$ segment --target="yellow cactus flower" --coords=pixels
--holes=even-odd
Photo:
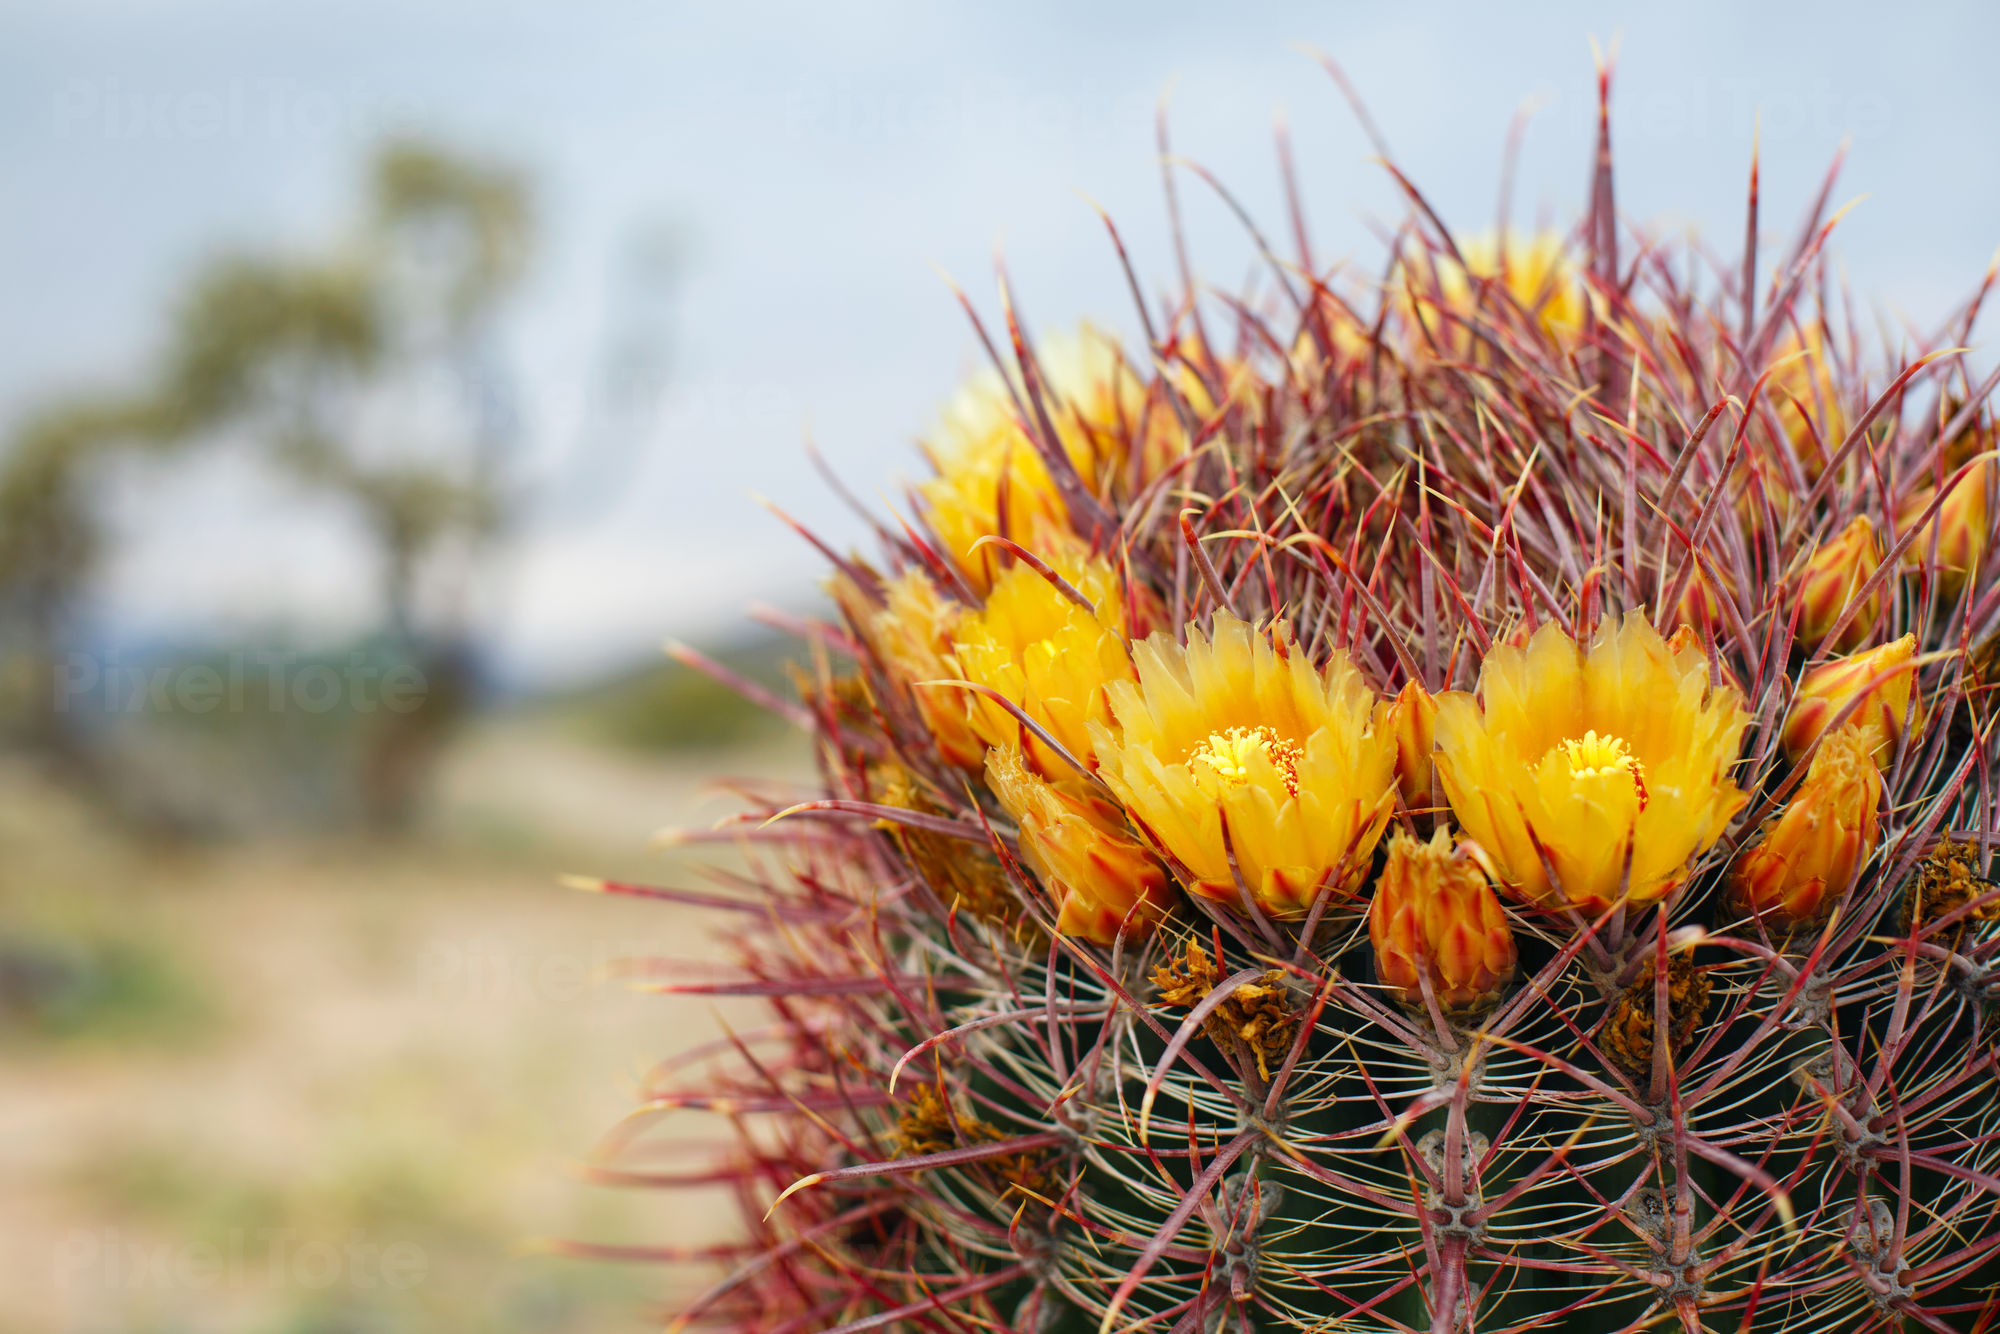
[[[1552,231],[1539,231],[1524,239],[1510,232],[1503,237],[1490,232],[1458,240],[1463,266],[1446,255],[1414,257],[1409,266],[1409,280],[1418,297],[1419,312],[1434,337],[1448,338],[1456,348],[1468,347],[1472,339],[1463,327],[1441,331],[1441,324],[1465,320],[1475,308],[1475,280],[1504,279],[1504,288],[1521,310],[1534,319],[1544,333],[1558,339],[1575,334],[1583,326],[1587,300],[1578,270],[1569,257],[1562,236]],[[1489,299],[1483,320],[1499,323],[1503,318]],[[1436,301],[1432,297],[1426,275],[1435,271]]]
[[[960,622],[953,639],[953,655],[962,678],[995,689],[1043,726],[1077,761],[1090,766],[1093,752],[1088,724],[1112,721],[1105,690],[1111,682],[1135,678],[1125,633],[1124,605],[1118,573],[1103,561],[1057,562],[1056,568],[1095,608],[1082,607],[1028,564],[1016,564],[997,579],[983,609]],[[988,746],[1024,746],[1030,768],[1047,779],[1061,780],[1074,770],[996,701],[970,692],[960,691],[969,708],[971,726]]]
[[[1388,731],[1394,738],[1397,751],[1396,764],[1399,788],[1405,805],[1414,812],[1428,809],[1433,803],[1432,780],[1432,758],[1436,705],[1432,696],[1416,681],[1408,682],[1393,700],[1382,706],[1378,729]]]
[[[981,538],[1004,535],[1051,561],[1084,551],[1064,498],[1019,417],[1013,394],[997,372],[989,369],[974,377],[948,406],[939,439],[925,445],[937,474],[916,487],[931,526],[976,590],[984,594],[1004,570],[1004,557],[991,547],[973,550]],[[1145,389],[1110,335],[1085,325],[1079,336],[1046,340],[1037,359],[1045,377],[1045,403],[1063,449],[1088,488],[1098,493],[1123,464],[1125,447]]]
[[[1780,814],[1766,823],[1756,843],[1739,856],[1730,878],[1729,905],[1734,913],[1759,915],[1776,930],[1786,932],[1818,924],[1852,885],[1877,845],[1883,781],[1872,757],[1872,738],[1867,730],[1850,723],[1829,736],[1815,753],[1806,777]]]
[[[1165,869],[1130,833],[1122,811],[1079,776],[1051,783],[1030,772],[1017,748],[997,746],[987,754],[987,784],[1018,828],[1020,856],[1058,904],[1057,932],[1109,946],[1122,930],[1142,937],[1173,908],[1174,897]]]
[[[1512,933],[1487,878],[1474,858],[1454,852],[1450,832],[1440,827],[1426,843],[1397,830],[1390,835],[1386,860],[1369,907],[1368,926],[1379,978],[1408,1008],[1423,1010],[1422,980],[1427,977],[1438,1006],[1451,1019],[1474,1019],[1497,1001],[1514,975],[1518,954]]]
[[[831,593],[895,683],[911,696],[921,721],[934,737],[940,755],[948,764],[976,770],[983,760],[985,746],[972,728],[964,692],[912,688],[918,683],[956,675],[949,661],[953,632],[966,613],[963,605],[947,597],[922,570],[913,568],[885,582],[881,606],[870,603],[844,576],[832,581]]]
[[[1709,665],[1697,647],[1668,645],[1643,616],[1633,612],[1619,626],[1601,625],[1586,651],[1554,624],[1542,626],[1523,650],[1499,645],[1487,657],[1480,676],[1481,701],[1460,691],[1438,697],[1437,772],[1458,823],[1481,848],[1504,889],[1539,906],[1570,905],[1588,914],[1601,913],[1623,896],[1635,908],[1658,900],[1681,882],[1691,861],[1719,838],[1747,799],[1731,780],[1747,718],[1733,688],[1710,689]]]
[[[1197,422],[1206,422],[1231,405],[1256,400],[1262,384],[1253,365],[1240,357],[1219,356],[1193,335],[1184,334],[1174,341],[1171,352],[1160,357],[1162,388],[1171,390]],[[1178,412],[1163,392],[1152,403],[1135,405],[1141,426],[1138,459],[1126,461],[1125,485],[1120,494],[1131,495],[1152,482],[1187,453],[1189,441]]]
[[[1878,766],[1887,764],[1902,733],[1911,704],[1916,646],[1915,634],[1910,634],[1879,648],[1833,660],[1809,671],[1802,680],[1782,731],[1782,743],[1789,757],[1796,763],[1851,702],[1861,700],[1846,720],[1869,731]]]
[[[1113,682],[1108,696],[1122,734],[1098,722],[1091,729],[1102,774],[1139,826],[1187,872],[1190,890],[1220,902],[1239,902],[1229,852],[1261,911],[1284,920],[1305,916],[1319,892],[1350,893],[1364,873],[1394,805],[1396,741],[1386,730],[1372,725],[1373,695],[1345,654],[1336,653],[1321,671],[1276,627],[1267,632],[1218,611],[1209,637],[1190,626],[1185,647],[1162,634],[1134,646],[1138,682]]]
[[[1882,548],[1869,519],[1858,515],[1835,537],[1819,546],[1810,557],[1797,581],[1797,595],[1801,606],[1797,635],[1800,646],[1811,647],[1821,644],[1862,586],[1875,574],[1882,561]],[[1839,652],[1856,647],[1866,639],[1879,618],[1886,599],[1886,590],[1878,585],[1832,645]]]
[[[971,585],[979,593],[989,589],[1003,565],[1002,554],[992,548],[974,549],[982,538],[1002,533],[1049,560],[1085,549],[1085,544],[1071,526],[1066,503],[1029,438],[1010,427],[964,447],[956,455],[939,461],[939,474],[918,486],[930,524]],[[1004,481],[1005,515],[1000,514]]]
[[[1301,383],[1327,373],[1330,360],[1347,360],[1365,356],[1369,350],[1372,327],[1358,316],[1354,307],[1326,288],[1319,288],[1317,295],[1314,321],[1302,327],[1293,342],[1287,359]]]

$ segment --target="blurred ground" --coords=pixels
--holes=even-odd
[[[769,738],[726,752],[663,757],[597,746],[542,717],[482,721],[449,755],[435,818],[422,837],[387,845],[324,837],[162,845],[136,841],[18,767],[0,766],[0,1014],[0,1329],[28,1334],[92,1332],[586,1331],[646,1328],[654,1304],[696,1274],[534,1254],[523,1243],[548,1236],[663,1245],[702,1241],[708,1220],[645,1194],[584,1184],[572,1167],[631,1104],[635,1078],[648,1062],[718,1030],[714,1006],[637,995],[591,976],[613,958],[699,957],[705,946],[688,914],[668,906],[577,894],[554,886],[562,870],[688,884],[677,855],[647,852],[646,837],[662,824],[709,824],[729,803],[703,789],[714,774],[803,775],[808,757],[796,738]]]

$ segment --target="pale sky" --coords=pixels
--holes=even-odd
[[[754,599],[801,601],[819,563],[748,498],[761,492],[844,543],[859,532],[803,463],[807,429],[857,492],[875,496],[919,469],[913,445],[973,358],[974,343],[938,271],[953,274],[990,312],[995,245],[1003,247],[1031,325],[1051,332],[1087,317],[1119,331],[1134,327],[1121,277],[1085,194],[1118,219],[1151,295],[1169,276],[1151,119],[1169,86],[1177,149],[1220,175],[1273,233],[1282,231],[1270,129],[1281,108],[1291,124],[1319,256],[1381,262],[1369,220],[1394,220],[1399,205],[1335,89],[1301,46],[1325,49],[1346,67],[1399,159],[1455,228],[1489,226],[1506,124],[1523,99],[1539,98],[1516,193],[1516,219],[1573,222],[1586,176],[1594,36],[1621,39],[1614,117],[1621,211],[1658,227],[1695,226],[1734,255],[1754,120],[1761,113],[1768,242],[1784,242],[1840,140],[1853,139],[1839,198],[1866,196],[1837,243],[1857,293],[1892,315],[1933,318],[1979,280],[2000,238],[2000,81],[1993,78],[2000,9],[1988,4],[1162,4],[506,3],[502,0],[55,0],[0,8],[0,421],[52,388],[134,375],[162,334],[165,304],[195,260],[223,245],[307,246],[332,234],[368,146],[387,133],[417,130],[520,162],[542,185],[546,247],[511,328],[536,495],[494,605],[489,639],[510,674],[546,680],[634,660],[667,635],[717,635]],[[115,504],[123,542],[102,583],[105,621],[130,635],[224,634],[277,624],[335,634],[368,618],[366,549],[342,523],[221,454],[189,474],[131,479]],[[593,427],[590,385],[605,344],[640,309],[623,256],[662,228],[683,237],[671,380],[659,419],[637,439]],[[1240,229],[1196,180],[1181,178],[1198,265],[1230,288],[1250,271]]]

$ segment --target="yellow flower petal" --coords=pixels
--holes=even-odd
[[[1134,670],[1124,634],[1124,603],[1117,573],[1103,561],[1061,561],[1056,568],[1096,609],[1082,607],[1028,564],[1016,564],[997,580],[984,608],[959,623],[952,642],[957,671],[963,678],[995,689],[1040,724],[1078,761],[1088,766],[1093,758],[1088,724],[1111,722],[1106,689],[1111,682],[1134,679]],[[1030,766],[1043,777],[1059,781],[1074,774],[1070,766],[996,701],[966,692],[972,727],[988,746],[1023,746]]]

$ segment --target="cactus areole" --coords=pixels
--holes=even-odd
[[[673,1327],[758,1331],[1689,1331],[2000,1329],[2000,896],[1993,875],[1999,778],[1993,376],[1976,364],[1982,288],[1934,331],[1903,328],[1887,346],[1833,294],[1829,178],[1781,248],[1760,250],[1754,160],[1746,255],[1725,264],[1616,215],[1606,112],[1587,205],[1573,234],[1453,236],[1407,182],[1411,213],[1382,265],[1322,267],[1295,212],[1288,252],[1238,298],[1197,285],[1133,312],[1131,334],[1036,338],[1002,282],[997,320],[972,316],[992,360],[925,443],[930,474],[876,521],[876,547],[829,557],[832,612],[801,620],[794,700],[748,688],[812,736],[819,778],[808,792],[749,791],[746,810],[681,840],[716,850],[715,887],[600,886],[707,908],[733,965],[725,976],[655,963],[647,985],[682,995],[762,998],[766,1016],[656,1069],[608,1176],[735,1197],[695,1250],[611,1249],[675,1264]]]

